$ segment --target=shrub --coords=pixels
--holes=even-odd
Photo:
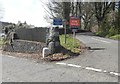
[[[104,31],[100,31],[95,34],[102,37],[104,37],[109,33]]]
[[[114,35],[118,34],[118,32],[115,28],[111,27],[109,30],[109,34],[108,35],[109,37]]]

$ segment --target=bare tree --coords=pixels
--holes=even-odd
[[[94,2],[95,10],[95,15],[97,19],[99,28],[101,28],[102,23],[107,14],[110,12],[112,4],[112,2]]]
[[[48,8],[47,13],[48,13],[46,17],[45,18],[47,21],[48,19],[50,23],[50,19],[56,18],[60,18],[64,19],[69,22],[69,19],[71,7],[71,2],[57,2],[53,0],[52,1],[48,1],[50,2],[46,4],[47,8]],[[49,10],[49,14],[48,12]],[[68,28],[68,25],[67,26]]]
[[[84,29],[90,30],[90,27],[93,23],[92,19],[93,21],[94,10],[93,3],[91,2],[85,2],[81,4],[81,10],[82,18],[84,22]]]
[[[45,18],[48,23],[52,23],[53,18],[62,18],[63,11],[63,7],[60,1],[58,4],[58,2],[54,2],[53,0],[51,1],[50,1],[46,4],[45,4],[47,8],[44,7],[46,14],[44,18]]]
[[[117,7],[117,11],[115,24],[115,28],[117,28],[119,35],[120,33],[120,2],[119,0]]]

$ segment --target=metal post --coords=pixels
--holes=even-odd
[[[75,42],[75,31],[73,29],[73,49],[75,52],[74,48]]]
[[[65,26],[64,30],[65,38],[64,42],[66,45],[66,19],[64,22],[64,28]]]

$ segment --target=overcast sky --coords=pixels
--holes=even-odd
[[[43,7],[44,4],[40,2],[42,1],[38,0],[0,0],[0,4],[2,7],[3,9],[4,7],[4,15],[2,21],[8,22],[12,22],[17,23],[19,21],[23,22],[25,21],[29,24],[31,24],[37,26],[43,26],[41,27],[47,26],[49,25],[44,18],[45,14],[45,11]]]

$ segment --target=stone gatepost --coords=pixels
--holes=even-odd
[[[61,48],[59,36],[59,28],[58,27],[54,27],[50,29],[50,32],[49,37],[47,43],[49,50],[50,48],[51,54],[55,53],[60,52]]]

